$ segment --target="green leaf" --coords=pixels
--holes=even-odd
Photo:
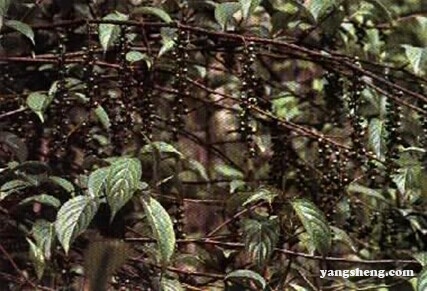
[[[421,177],[422,169],[420,165],[412,165],[414,166],[409,166],[397,169],[396,174],[393,174],[392,177],[393,182],[396,184],[398,189],[400,193],[405,194],[407,190],[416,188],[420,187],[421,183]]]
[[[304,5],[306,8],[310,13],[314,19],[316,21],[326,13],[330,7],[332,7],[337,2],[334,0],[312,0],[308,1],[305,1]]]
[[[166,267],[169,263],[172,256],[174,252],[176,240],[172,221],[168,213],[158,201],[151,197],[147,197],[142,199],[144,210],[149,222],[151,228],[156,239],[160,255],[161,263],[163,267]]]
[[[5,16],[7,12],[11,1],[9,0],[0,0],[0,17]],[[1,29],[1,25],[0,27]]]
[[[244,179],[244,174],[240,171],[228,165],[220,164],[222,165],[215,165],[215,171],[221,175],[228,178],[239,179]]]
[[[357,249],[353,241],[347,233],[343,230],[339,228],[332,226],[330,227],[333,232],[333,241],[338,241],[342,242],[348,246],[355,252],[357,252]]]
[[[174,39],[176,35],[176,29],[169,28],[167,27],[163,27],[162,29],[161,27],[160,33],[162,40],[162,46],[159,51],[158,56],[159,57],[163,55],[167,52],[174,48],[176,44],[174,40]]]
[[[36,92],[32,92],[27,98],[26,103],[29,108],[35,113],[36,113],[42,122],[44,122],[44,118],[43,114],[46,109],[49,105],[50,103],[50,99],[47,95]]]
[[[296,117],[300,115],[301,113],[298,106],[298,99],[292,96],[287,96],[289,97],[283,97],[275,99],[272,101],[273,109],[273,113],[279,117],[289,121]]]
[[[307,200],[303,199],[298,199],[294,201],[293,200],[292,205],[315,247],[322,255],[326,255],[330,249],[332,236],[331,234],[331,230],[323,213],[311,202]]]
[[[423,267],[426,267],[427,265],[427,252],[421,252],[413,254],[412,253],[412,257],[418,261]]]
[[[243,203],[243,207],[251,203],[257,202],[263,200],[267,202],[271,205],[275,197],[276,197],[280,194],[279,193],[273,189],[266,187],[260,187]]]
[[[109,168],[108,167],[104,167],[96,170],[92,172],[89,176],[88,183],[88,193],[92,198],[99,197],[102,195],[105,189],[106,183],[108,176],[109,172]]]
[[[419,275],[418,274],[417,287],[417,291],[423,291],[427,290],[427,267],[424,267],[421,271]]]
[[[139,52],[140,51],[131,51],[126,54],[126,60],[131,63],[137,62],[143,60],[144,60],[147,65],[148,68],[151,68],[152,64],[152,60],[147,54]]]
[[[30,240],[30,239],[26,238],[26,239],[30,246],[30,259],[33,265],[36,272],[37,278],[40,280],[43,276],[46,265],[45,258],[42,249]]]
[[[384,156],[386,149],[386,141],[387,133],[384,121],[376,118],[373,118],[370,123],[369,126],[369,143],[377,157],[381,160],[384,160]]]
[[[157,142],[152,142],[144,146],[141,150],[141,154],[148,153],[152,153],[153,151],[153,146],[159,152],[169,154],[178,158],[184,158],[184,155],[173,146],[165,142],[159,141]]]
[[[97,118],[100,121],[104,128],[108,130],[109,129],[111,125],[110,120],[108,114],[104,108],[100,105],[98,105],[94,111]]]
[[[390,10],[388,9],[386,5],[385,5],[379,0],[365,0],[365,2],[371,3],[374,7],[378,9],[378,10],[382,16],[386,16],[387,21],[389,21],[389,22],[393,20]]]
[[[389,203],[389,201],[378,191],[356,183],[350,183],[347,189],[348,192],[352,192],[359,193],[375,198],[384,202]]]
[[[55,225],[56,235],[67,255],[71,244],[77,236],[84,232],[89,225],[97,211],[99,206],[99,204],[97,200],[90,197],[81,195],[72,198],[62,205],[57,214]]]
[[[138,14],[147,14],[156,16],[166,23],[170,23],[172,22],[172,18],[170,17],[168,13],[167,13],[162,9],[153,7],[143,6],[145,7],[140,7],[133,9],[132,13],[133,15]]]
[[[75,190],[74,186],[71,182],[66,179],[56,176],[51,176],[50,175],[49,180],[63,189],[68,193],[73,196],[75,192]]]
[[[46,194],[38,194],[40,195],[36,195],[28,197],[22,200],[19,204],[20,205],[24,205],[30,203],[37,202],[47,206],[51,206],[55,208],[59,208],[61,205],[61,204],[60,200],[53,196]]]
[[[200,175],[200,176],[203,180],[208,181],[209,179],[207,172],[204,166],[199,162],[195,160],[191,159],[187,161],[189,169]]]
[[[52,246],[55,238],[55,228],[53,223],[42,219],[38,219],[34,224],[30,233],[36,244],[42,251],[45,259],[50,261],[51,257]]]
[[[34,37],[34,33],[31,27],[28,25],[22,22],[14,20],[7,20],[5,23],[5,25],[19,32],[25,36],[31,41],[34,46],[35,44]]]
[[[261,0],[239,0],[239,1],[244,19],[247,19],[260,4],[261,2]]]
[[[245,249],[254,263],[258,266],[264,266],[271,256],[276,245],[278,241],[279,235],[279,225],[276,217],[270,217],[272,218],[259,221],[258,220],[250,219],[245,220],[243,226],[243,235],[245,243]]]
[[[240,4],[235,2],[225,2],[223,3],[217,4],[216,8],[215,9],[215,18],[217,22],[221,25],[222,29],[222,30],[226,30],[227,24],[232,18],[235,13],[240,10]]]
[[[99,31],[98,31],[100,43],[105,53],[107,51],[110,46],[114,44],[114,43],[118,38],[120,34],[120,28],[118,25],[112,24],[100,24],[99,27]],[[109,14],[102,19],[104,20],[108,20],[127,21],[129,16],[118,12],[114,12],[114,13]]]
[[[416,47],[409,45],[401,45],[404,49],[405,50],[405,54],[415,74],[419,75],[421,73],[421,69],[423,65],[425,62],[427,54],[427,49],[425,48],[420,47]]]
[[[16,192],[18,192],[32,185],[29,182],[21,180],[15,179],[17,180],[12,180],[5,183],[0,187],[0,202],[8,196]]]
[[[241,269],[240,270],[236,270],[226,275],[225,280],[225,281],[230,280],[242,280],[240,279],[247,280],[251,280],[255,283],[263,290],[266,288],[267,284],[264,278],[259,274],[251,270],[247,270]]]
[[[161,282],[161,291],[184,291],[184,289],[181,283],[177,280],[168,279],[164,277],[162,277]]]
[[[134,158],[122,158],[110,165],[106,183],[106,197],[111,210],[111,216],[110,221],[112,221],[117,212],[130,200],[135,192],[138,188],[139,183],[142,173],[141,164],[139,160]]]

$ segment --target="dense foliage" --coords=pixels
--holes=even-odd
[[[0,285],[2,290],[370,290],[427,290],[427,137],[427,15],[427,2],[411,0],[264,0],[216,1],[133,0],[125,1],[41,0],[0,1]],[[358,269],[365,270],[414,270],[414,277],[320,277],[321,270]]]

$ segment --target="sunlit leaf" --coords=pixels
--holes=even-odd
[[[30,203],[37,202],[44,205],[49,206],[56,208],[58,208],[62,205],[61,204],[60,200],[55,197],[51,195],[45,194],[38,194],[40,195],[36,195],[28,197],[24,199],[18,204],[23,205]]]
[[[37,115],[43,123],[44,121],[44,116],[43,114],[46,109],[49,105],[50,101],[50,99],[47,95],[36,92],[33,92],[28,96],[26,101],[27,105],[33,112],[37,114]]]
[[[279,225],[276,217],[272,217],[272,218],[259,221],[258,220],[250,219],[245,220],[243,226],[243,235],[245,243],[245,249],[254,263],[258,266],[264,266],[265,264],[271,256],[276,245],[278,241],[279,235]]]
[[[231,20],[233,16],[240,8],[240,4],[235,2],[225,2],[223,3],[217,4],[216,8],[215,9],[215,17],[216,21],[220,24],[223,30],[225,30],[229,21]]]
[[[330,227],[333,233],[333,237],[332,240],[335,241],[339,241],[345,244],[351,248],[354,252],[357,252],[357,249],[353,241],[349,235],[343,230],[339,228],[332,226]]]
[[[137,62],[143,60],[144,60],[148,68],[150,68],[152,65],[152,60],[147,54],[139,52],[140,51],[131,51],[126,54],[126,60],[131,63]]]
[[[55,228],[58,239],[67,254],[71,244],[77,236],[84,232],[92,220],[98,209],[99,205],[98,201],[88,196],[81,195],[73,198],[64,203],[58,212],[55,224]]]
[[[66,179],[60,177],[54,176],[49,176],[49,180],[55,184],[59,186],[63,189],[68,193],[73,196],[75,191],[74,185],[69,181]]]
[[[333,6],[337,2],[334,0],[309,0],[311,1],[306,1],[305,0],[304,5],[309,12],[316,21],[326,13],[329,9],[329,8]]]
[[[35,44],[34,37],[34,33],[32,29],[29,25],[19,21],[13,20],[6,20],[4,24],[9,27],[19,32],[25,36],[31,41],[34,46]]]
[[[427,267],[424,267],[419,274],[417,279],[417,291],[423,291],[427,290]]]
[[[386,130],[385,123],[384,121],[376,118],[373,118],[370,123],[369,126],[369,141],[370,145],[374,151],[374,152],[379,159],[383,160],[386,148],[386,140],[387,134]]]
[[[324,215],[313,203],[307,200],[303,199],[298,199],[294,201],[293,200],[292,205],[315,247],[321,254],[326,255],[330,249],[332,237],[330,228]]]
[[[99,31],[98,31],[100,43],[104,51],[104,52],[108,50],[108,48],[114,44],[114,43],[118,38],[120,34],[120,28],[118,25],[112,24],[107,24],[103,23],[99,25]],[[128,20],[128,15],[123,14],[118,12],[114,12],[114,13],[109,14],[102,19],[105,20],[109,20],[124,21]]]
[[[107,200],[111,210],[111,214],[110,221],[112,221],[117,212],[130,200],[135,192],[138,188],[140,179],[142,174],[141,165],[140,160],[133,158],[121,158],[121,159],[113,163],[109,168],[108,174],[105,187]],[[101,186],[98,182],[97,186]]]
[[[26,239],[30,246],[30,259],[34,267],[38,279],[41,279],[44,273],[46,265],[45,258],[43,254],[43,252],[39,246],[38,246],[33,242],[29,239],[28,238]]]
[[[279,195],[278,191],[275,190],[271,188],[265,187],[260,187],[243,203],[243,207],[251,203],[257,202],[260,201],[265,201],[269,203],[270,204],[273,202],[274,198],[278,196]]]
[[[32,185],[30,183],[26,181],[15,179],[17,180],[11,180],[3,184],[0,188],[0,201],[4,199],[8,196],[12,194],[20,191]]]
[[[168,213],[158,201],[151,197],[147,197],[142,199],[144,210],[147,217],[157,243],[160,255],[160,259],[161,263],[164,267],[168,265],[173,254],[174,253],[176,240],[172,221]]]
[[[103,193],[105,190],[106,182],[108,177],[109,169],[108,167],[104,167],[96,170],[92,172],[89,176],[88,183],[88,192],[91,197],[100,197]]]
[[[410,45],[402,45],[405,51],[406,56],[415,74],[420,74],[422,71],[422,67],[426,60],[427,54],[427,49],[422,47],[417,47]]]
[[[413,254],[412,253],[412,257],[416,259],[423,267],[426,267],[427,265],[427,252],[421,252]]]
[[[240,6],[241,4],[241,9],[243,13],[243,16],[245,19],[248,18],[259,5],[261,2],[261,0],[239,0]]]

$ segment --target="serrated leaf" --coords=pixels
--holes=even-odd
[[[133,9],[132,14],[146,14],[153,15],[159,18],[163,21],[167,23],[171,23],[172,21],[172,19],[167,12],[162,9],[154,7],[153,7],[143,6],[145,7],[140,7]]]
[[[427,267],[424,267],[419,274],[417,278],[417,291],[423,291],[427,290]]]
[[[29,239],[27,237],[26,239],[30,246],[30,259],[33,265],[36,272],[37,278],[40,280],[43,276],[46,265],[45,260],[43,253],[43,251],[34,243]]]
[[[426,59],[427,55],[427,51],[426,48],[419,47],[415,47],[410,45],[402,45],[405,51],[405,54],[415,74],[419,75],[421,72],[421,68]]]
[[[168,279],[164,277],[161,280],[160,285],[161,283],[161,291],[184,291],[184,289],[181,283],[177,280]]]
[[[56,176],[50,176],[49,179],[50,181],[59,186],[63,189],[68,193],[73,196],[75,191],[74,185],[69,181],[66,179]]]
[[[142,199],[144,210],[153,233],[156,240],[160,255],[160,260],[163,267],[166,267],[169,263],[172,256],[174,252],[176,240],[172,221],[168,213],[158,201],[151,197],[147,197]]]
[[[141,149],[141,153],[152,153],[153,151],[153,146],[159,152],[173,155],[179,158],[184,158],[184,155],[173,146],[165,142],[159,141],[157,142],[152,142],[146,145]]]
[[[44,205],[49,206],[51,206],[55,208],[59,208],[61,205],[61,204],[60,200],[53,196],[46,194],[38,194],[40,195],[36,195],[28,197],[23,200],[18,204],[20,205],[24,205],[30,203],[37,202]]]
[[[98,105],[94,111],[97,118],[104,128],[108,130],[110,128],[111,124],[108,114],[104,108],[100,105]]]
[[[34,37],[34,33],[32,29],[29,25],[19,21],[13,20],[7,20],[4,24],[9,27],[19,32],[25,36],[31,41],[34,46],[35,44]]]
[[[348,246],[355,252],[357,252],[357,249],[353,241],[347,233],[343,230],[339,228],[332,226],[330,227],[333,233],[333,240],[335,241],[339,241],[344,243]]]
[[[5,183],[0,187],[0,202],[8,196],[14,193],[24,189],[32,185],[29,182],[16,179],[18,180],[12,180]]]
[[[99,36],[100,43],[105,53],[107,51],[110,46],[114,44],[114,43],[118,38],[120,34],[120,28],[118,25],[112,24],[101,24],[100,23],[98,32]],[[109,14],[102,19],[104,20],[108,20],[127,21],[129,16],[118,12],[114,12],[114,13]]]
[[[274,198],[278,196],[279,194],[278,192],[272,189],[270,189],[266,187],[260,187],[243,203],[243,207],[251,203],[257,202],[262,200],[267,202],[270,204],[273,202]]]
[[[267,261],[271,256],[276,245],[278,241],[279,225],[277,220],[277,216],[272,218],[258,221],[259,220],[249,219],[245,220],[243,226],[243,235],[245,243],[245,249],[254,263],[258,266],[264,266]]]
[[[418,261],[423,267],[426,267],[427,265],[427,252],[421,252],[413,254],[412,253],[412,257]]]
[[[239,1],[244,19],[247,19],[260,4],[261,2],[261,0],[239,0]]]
[[[385,123],[384,121],[376,118],[373,118],[370,123],[369,126],[369,143],[371,147],[376,155],[380,160],[384,160],[384,156],[386,148],[386,140],[387,134],[386,130]]]
[[[111,216],[110,221],[112,221],[117,212],[130,200],[135,192],[138,188],[140,179],[142,175],[141,163],[138,159],[132,158],[122,158],[110,165],[105,187],[107,200],[111,210]]]
[[[263,290],[265,289],[267,285],[265,279],[259,274],[251,270],[247,270],[239,269],[241,270],[236,270],[230,273],[229,273],[225,276],[225,280],[237,280],[235,279],[251,280],[255,283]]]
[[[225,30],[229,21],[231,20],[233,16],[240,8],[240,4],[235,2],[226,2],[218,4],[217,3],[215,10],[215,17],[216,21],[220,24],[223,30]]]
[[[152,60],[151,59],[147,54],[139,52],[140,51],[131,51],[126,54],[126,60],[131,63],[137,62],[143,60],[144,60],[148,68],[151,68],[152,64]]]
[[[14,156],[16,156],[19,161],[22,162],[26,160],[28,156],[28,149],[25,143],[16,135],[10,132],[4,131],[0,131],[0,144],[2,144],[6,145],[8,149],[12,152]]]
[[[313,0],[309,1],[306,1],[304,5],[306,8],[310,13],[314,19],[316,21],[326,13],[330,7],[331,7],[337,2],[334,0]]]
[[[293,200],[292,205],[315,247],[322,255],[326,255],[330,249],[332,237],[330,228],[324,215],[313,203],[307,200],[303,199],[298,199],[294,201]]]
[[[29,108],[35,113],[36,113],[42,122],[44,122],[44,118],[43,114],[46,109],[49,105],[50,101],[50,99],[47,95],[36,92],[32,92],[27,98],[26,103]]]
[[[89,176],[88,183],[88,193],[92,198],[99,197],[101,196],[105,189],[106,183],[108,176],[109,172],[109,168],[108,167],[104,167],[96,170],[92,172]]]
[[[99,205],[98,201],[88,196],[81,195],[70,199],[62,205],[57,214],[55,225],[56,235],[67,255],[71,244],[77,236],[84,232],[92,220],[98,209]]]

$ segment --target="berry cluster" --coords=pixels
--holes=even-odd
[[[387,148],[388,150],[386,154],[386,177],[390,177],[396,169],[395,161],[399,158],[399,152],[398,148],[402,141],[402,137],[398,129],[401,127],[401,120],[402,116],[401,111],[402,111],[402,107],[391,100],[388,100],[387,105],[386,103],[387,121],[385,127],[388,133],[387,142]],[[402,92],[398,92],[397,96],[400,98],[404,95]]]
[[[240,95],[240,103],[241,111],[239,117],[240,122],[239,126],[239,130],[241,134],[243,140],[247,145],[250,158],[253,158],[256,154],[254,139],[254,135],[256,131],[255,125],[251,124],[252,120],[250,113],[251,108],[257,105],[257,98],[255,92],[255,88],[257,88],[257,79],[254,72],[253,65],[256,59],[255,45],[251,42],[246,45],[243,56],[242,77],[242,85]]]
[[[178,132],[185,127],[185,115],[188,113],[188,109],[183,101],[190,95],[188,79],[188,62],[189,56],[187,51],[188,43],[189,43],[188,38],[187,32],[184,30],[179,30],[177,35],[174,39],[176,45],[176,49],[171,53],[175,60],[175,82],[174,86],[178,93],[172,102],[172,107],[173,117],[171,121],[173,137],[176,140],[178,136]]]
[[[327,72],[325,75],[325,79],[327,82],[324,87],[325,101],[326,109],[327,107],[329,113],[325,117],[329,119],[328,121],[332,123],[336,127],[343,123],[343,119],[342,110],[344,106],[342,98],[343,94],[343,81],[338,73],[334,72]]]
[[[365,127],[363,124],[363,118],[360,114],[360,108],[362,104],[361,96],[364,88],[364,84],[362,80],[359,72],[354,72],[354,79],[352,80],[352,84],[350,88],[350,92],[348,100],[348,117],[353,128],[351,136],[353,146],[355,150],[353,154],[357,161],[358,161],[362,164],[364,164],[366,160],[366,155],[367,151],[364,145],[363,141],[365,134]],[[355,64],[360,66],[360,64],[357,60]]]

